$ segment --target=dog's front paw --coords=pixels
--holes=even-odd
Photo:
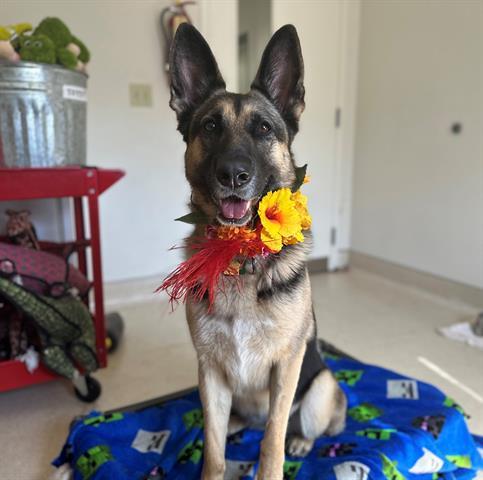
[[[205,463],[202,470],[201,480],[223,480],[225,472],[225,463],[210,463],[212,464]]]
[[[280,467],[277,465],[273,465],[267,464],[265,466],[263,461],[262,461],[258,470],[255,476],[255,480],[283,480],[284,475],[283,470],[283,461]]]
[[[279,475],[274,474],[270,474],[259,471],[256,475],[255,474],[254,480],[283,480],[283,473],[282,473]]]
[[[69,464],[67,464],[67,463],[56,469],[54,473],[52,475],[49,480],[71,480],[73,477],[73,473],[71,468]]]
[[[287,449],[286,447],[287,452],[290,456],[299,457],[305,457],[312,449],[314,444],[314,440],[307,439],[300,436],[295,435],[288,438],[287,444]]]

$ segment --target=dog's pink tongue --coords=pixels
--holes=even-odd
[[[250,206],[250,201],[226,199],[221,201],[221,208],[223,216],[228,219],[239,219],[243,218],[246,214]]]

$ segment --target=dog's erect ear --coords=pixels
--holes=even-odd
[[[299,39],[295,27],[291,25],[285,25],[275,32],[264,51],[259,68],[251,88],[258,90],[272,100],[288,123],[297,131],[299,118],[305,106],[304,99],[305,90],[303,84],[304,70],[303,61]]]
[[[195,27],[184,22],[177,29],[170,54],[171,95],[170,106],[175,111],[180,122],[190,114],[212,91],[225,88],[225,83],[220,73],[215,59],[206,41]]]

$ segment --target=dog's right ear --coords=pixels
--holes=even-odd
[[[181,132],[186,135],[183,129],[194,109],[202,103],[213,91],[225,88],[225,83],[219,71],[216,61],[210,48],[204,38],[195,27],[184,22],[177,29],[170,54],[171,95],[170,106],[176,112]]]

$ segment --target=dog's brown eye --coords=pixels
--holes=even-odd
[[[203,127],[206,131],[211,132],[215,130],[216,128],[216,124],[214,120],[210,119],[209,119],[204,122]]]
[[[271,126],[268,122],[264,121],[260,123],[259,129],[262,134],[266,134],[270,132],[271,130]]]

